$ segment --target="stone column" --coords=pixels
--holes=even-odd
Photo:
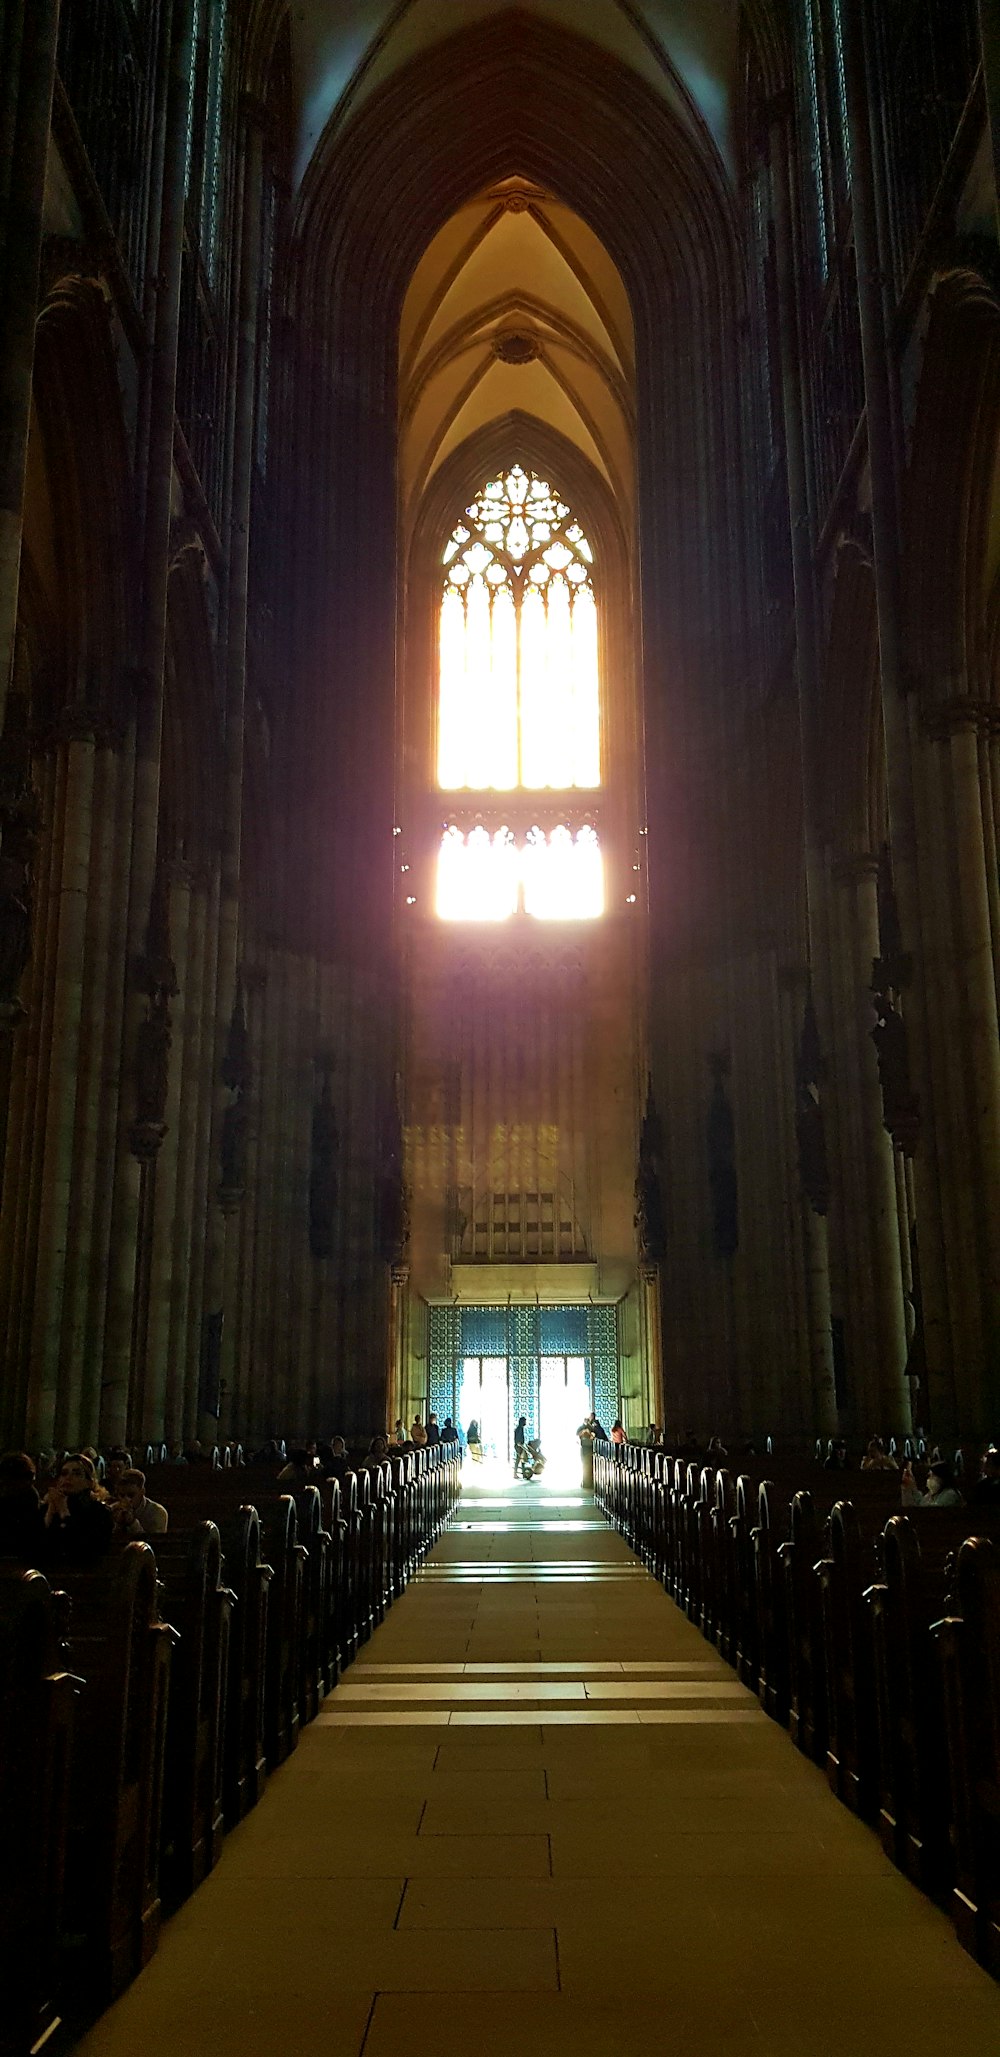
[[[664,1424],[665,1406],[662,1335],[662,1313],[660,1269],[658,1264],[648,1263],[640,1266],[639,1279],[641,1318],[641,1343],[648,1422],[655,1422],[662,1428]]]
[[[235,1120],[246,1120],[240,1101],[250,1090],[249,1076],[237,1086],[228,1086],[222,1074],[224,1048],[235,1006],[239,939],[250,531],[255,420],[263,153],[265,111],[255,102],[245,103],[241,236],[238,279],[238,324],[224,649],[226,687],[225,774],[222,829],[216,1033],[216,1103],[213,1113],[213,1162],[224,1149]],[[232,1383],[236,1327],[235,1298],[242,1189],[223,1179],[218,1194],[222,1213],[209,1224],[205,1311],[222,1316],[222,1377]]]
[[[882,1425],[875,1360],[872,1275],[866,1235],[867,1199],[858,1071],[854,950],[843,888],[832,866],[829,909],[831,1081],[824,1094],[828,1116],[827,1135],[831,1163],[832,1215],[829,1225],[829,1248],[835,1299],[843,1318],[844,1353],[848,1371],[844,1400],[850,1426],[867,1435]]]
[[[258,1397],[255,1390],[256,1322],[258,1283],[258,1241],[262,1232],[260,1132],[264,1066],[264,1010],[266,975],[262,962],[243,967],[250,1047],[250,1074],[254,1084],[247,1135],[245,1173],[246,1195],[239,1246],[239,1270],[232,1313],[234,1338],[224,1412],[225,1434],[257,1440],[257,1424],[250,1419]]]
[[[135,779],[127,929],[128,966],[123,1032],[124,1104],[115,1171],[102,1428],[105,1441],[125,1440],[133,1378],[134,1314],[139,1248],[141,1168],[129,1129],[134,1108],[128,1091],[141,1034],[148,1024],[147,932],[152,910],[158,848],[160,769],[170,549],[169,543],[184,217],[187,122],[193,49],[193,0],[174,0],[160,217],[157,242],[157,297],[151,338],[143,527],[143,594],[135,728]]]
[[[214,956],[214,935],[208,940],[210,885],[206,870],[192,870],[189,893],[187,962],[188,972],[182,1035],[178,1040],[180,1091],[177,1132],[176,1197],[172,1227],[169,1269],[169,1311],[166,1349],[165,1436],[168,1441],[185,1439],[185,1392],[188,1357],[188,1306],[191,1292],[195,1165],[197,1148],[202,1062],[210,1027],[205,1018],[209,952]]]
[[[43,202],[54,82],[59,0],[17,0],[4,27],[3,55],[12,62],[19,42],[19,65],[0,87],[16,175],[11,181],[2,242],[3,285],[0,294],[0,730],[12,671],[18,604],[24,490],[38,296]]]
[[[966,1081],[976,1167],[975,1190],[977,1242],[980,1254],[984,1331],[984,1388],[970,1375],[970,1366],[956,1362],[956,1383],[962,1433],[983,1433],[991,1424],[1000,1401],[1000,1032],[980,774],[980,727],[993,711],[984,710],[954,702],[949,719],[949,753],[954,799],[954,868],[959,897],[959,944],[966,1030],[962,1048],[952,1052],[952,1061],[960,1064]]]
[[[170,1341],[170,1314],[176,1221],[180,1190],[180,1174],[185,1155],[182,1140],[184,1061],[188,1046],[187,1017],[201,964],[191,958],[193,873],[190,866],[177,860],[169,868],[170,930],[178,991],[172,1010],[173,1051],[164,1110],[166,1134],[157,1166],[156,1207],[152,1228],[145,1375],[143,1383],[141,1433],[143,1441],[162,1439],[165,1434],[168,1389],[171,1372]]]
[[[65,1442],[76,1427],[80,1394],[66,1386],[80,1377],[79,1361],[64,1364],[63,1331],[71,1198],[76,1155],[77,1101],[86,964],[86,942],[91,863],[95,761],[94,720],[84,708],[66,708],[57,725],[55,748],[65,763],[65,803],[54,916],[57,926],[49,1048],[49,1080],[40,1145],[43,1170],[34,1284],[28,1429],[36,1441]]]
[[[99,1440],[101,1355],[91,1327],[92,1295],[99,1288],[102,1312],[107,1263],[106,1228],[108,1219],[106,1166],[114,1146],[117,1076],[107,1077],[109,1037],[119,1035],[124,936],[117,917],[125,912],[118,886],[126,868],[128,795],[131,768],[118,736],[104,730],[98,735],[94,782],[94,827],[85,947],[86,976],[77,1095],[77,1137],[70,1219],[63,1346],[66,1365],[79,1367],[77,1411],[69,1420],[69,1436],[78,1446]]]
[[[827,1216],[813,1205],[803,1190],[800,1217],[803,1240],[808,1343],[814,1434],[835,1435],[838,1426],[834,1375]],[[808,971],[803,965],[790,965],[779,970],[779,984],[786,1016],[786,1043],[793,1049],[800,1049],[800,1030],[803,996],[808,990]],[[799,1156],[801,1164],[802,1142],[799,1138]]]
[[[204,1316],[210,1310],[206,1295],[210,1229],[217,1216],[212,1150],[212,1118],[214,1097],[220,874],[217,861],[212,868],[206,935],[207,960],[203,1006],[203,1030],[195,1105],[196,1136],[192,1204],[192,1232],[189,1256],[190,1281],[187,1299],[187,1338],[184,1352],[185,1384],[183,1437],[190,1439],[199,1434],[199,1388]]]
[[[924,1373],[921,1421],[936,1439],[956,1435],[960,1426],[953,1368],[961,1356],[978,1363],[982,1348],[981,1319],[974,1284],[974,1240],[968,1172],[971,1154],[966,1122],[964,1086],[949,1055],[959,1045],[958,996],[952,961],[953,937],[943,744],[929,739],[914,703],[910,710],[921,906],[923,986],[926,1006],[927,1070],[920,1093],[921,1123],[916,1156],[906,1162],[912,1191],[910,1218],[915,1222],[922,1308]]]
[[[871,980],[873,963],[881,955],[877,896],[878,860],[863,854],[839,867],[852,949],[850,1002],[852,1014],[854,1083],[861,1119],[862,1158],[857,1167],[856,1193],[866,1193],[867,1204],[863,1219],[864,1250],[871,1286],[872,1350],[875,1373],[872,1396],[879,1410],[871,1423],[889,1432],[910,1429],[909,1397],[904,1376],[907,1348],[900,1252],[900,1237],[893,1141],[885,1130],[876,1051],[872,1036]]]
[[[993,162],[994,199],[998,233],[1000,231],[1000,5],[997,0],[978,0],[982,54],[983,74]]]
[[[898,372],[886,326],[884,282],[890,274],[889,252],[880,249],[880,218],[873,152],[873,124],[879,117],[871,95],[870,58],[864,0],[842,0],[841,17],[850,150],[852,214],[856,254],[865,400],[889,830],[903,949],[914,961],[905,1022],[912,1074],[924,1127],[934,1120],[931,1038],[932,981],[925,971],[921,863],[917,837],[917,775],[912,754],[902,605],[900,489],[897,426],[900,419]],[[914,1159],[918,1227],[927,1251],[924,1303],[929,1391],[939,1417],[934,1429],[944,1435],[950,1432],[945,1336],[955,1314],[945,1299],[944,1249],[933,1149],[919,1144]]]

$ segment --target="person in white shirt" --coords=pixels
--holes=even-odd
[[[114,1512],[118,1533],[130,1539],[141,1539],[166,1532],[168,1525],[168,1513],[163,1505],[147,1498],[145,1492],[146,1481],[144,1473],[136,1468],[124,1471],[118,1482]]]

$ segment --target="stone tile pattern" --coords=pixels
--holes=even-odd
[[[471,1488],[423,1576],[394,1609],[246,1822],[228,1838],[217,1871],[169,1923],[153,1964],[80,2045],[81,2057],[306,2057],[469,2057],[649,2057],[664,2051],[707,2057],[726,2039],[746,2057],[910,2057],[914,2048],[943,2046],[971,2057],[1000,2053],[1000,1991],[961,1951],[944,1916],[894,1872],[874,1836],[832,1798],[819,1772],[803,1760],[610,1530],[594,1531],[590,1506],[528,1487],[510,1500]]]

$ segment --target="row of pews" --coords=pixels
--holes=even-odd
[[[157,1945],[161,1914],[181,1903],[216,1863],[226,1830],[240,1821],[409,1579],[447,1521],[460,1493],[460,1448],[447,1445],[360,1464],[342,1478],[291,1489],[268,1467],[155,1466],[147,1475],[147,1495],[168,1505],[168,1533],[117,1547],[95,1569],[43,1575],[0,1559],[0,1991],[1,2057],[28,2057],[60,2018],[82,2023],[110,2003],[149,1960]]]
[[[810,1489],[803,1489],[806,1460],[772,1456],[742,1459],[740,1473],[640,1447],[598,1443],[594,1453],[595,1496],[601,1508],[648,1567],[807,1756],[823,1767],[837,1797],[877,1828],[887,1854],[910,1878],[949,1907],[959,1939],[996,1977],[1000,1977],[1000,1507],[900,1508],[899,1474],[809,1471]]]

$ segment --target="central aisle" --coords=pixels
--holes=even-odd
[[[894,1872],[871,1831],[856,1823],[580,1493],[469,1483],[454,1523],[243,1825],[228,1838],[217,1871],[167,1926],[154,1964],[80,2045],[85,2057],[307,2057],[652,2057],[665,2050],[706,2057],[724,2040],[750,2057],[910,2057],[917,2046],[995,2057],[1000,2049],[1000,1990],[961,1952],[944,1917]]]

